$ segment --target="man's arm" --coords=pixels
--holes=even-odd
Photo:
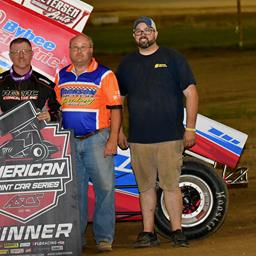
[[[122,106],[123,106],[122,110],[121,123],[119,135],[118,140],[118,146],[123,150],[127,149],[129,147],[127,138],[123,130],[124,122],[123,118],[124,116],[124,112],[125,108],[124,104],[126,96],[122,96]]]
[[[50,91],[48,101],[48,103],[49,110],[47,111],[49,112],[51,121],[59,121],[60,119],[60,105],[58,101],[57,102],[56,94],[54,88]]]
[[[195,138],[196,132],[195,134],[196,121],[198,109],[198,95],[196,87],[194,84],[190,84],[183,92],[183,93],[186,99],[186,127],[184,137],[184,141],[185,147],[189,147],[193,146],[194,143],[195,145]]]
[[[108,140],[105,147],[104,153],[104,157],[116,154],[117,152],[117,146],[118,138],[121,122],[121,109],[111,109],[110,112],[110,117],[111,121],[110,126],[110,132]]]
[[[54,85],[54,83],[50,81],[50,85],[48,85],[49,90],[48,92],[47,99],[45,103],[45,106],[42,111],[38,114],[37,118],[40,120],[53,121],[59,121],[60,119],[60,105],[57,100],[56,98],[56,94],[54,90],[55,83]]]

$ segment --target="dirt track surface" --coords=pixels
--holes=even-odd
[[[132,248],[132,244],[135,239],[138,232],[140,232],[141,225],[139,222],[123,223],[117,223],[116,234],[116,238],[113,247],[113,251],[110,253],[105,253],[100,255],[111,255],[115,256],[138,255],[142,256],[151,255],[161,255],[184,256],[190,255],[225,256],[255,256],[256,244],[256,215],[255,217],[256,208],[255,197],[256,189],[255,174],[250,181],[250,186],[247,188],[234,189],[230,190],[230,205],[228,214],[224,223],[220,230],[208,237],[201,240],[190,241],[190,248],[173,248],[168,240],[161,237],[160,236],[161,244],[158,248],[136,249]],[[88,241],[88,248],[85,249],[83,255],[93,255],[97,253],[92,236],[89,234],[87,235]],[[89,226],[88,234],[91,232],[91,226]]]
[[[115,240],[113,246],[113,251],[107,255],[125,256],[126,255],[166,255],[181,256],[185,255],[230,256],[256,256],[256,203],[255,199],[256,191],[256,164],[255,160],[256,152],[256,133],[255,129],[256,115],[256,109],[255,104],[256,92],[255,88],[256,82],[255,70],[256,56],[256,51],[246,52],[225,52],[202,54],[187,53],[187,56],[197,78],[200,97],[200,112],[211,114],[215,109],[222,108],[224,113],[217,115],[217,120],[248,134],[249,136],[243,156],[242,156],[240,165],[249,167],[249,185],[245,188],[235,188],[229,189],[229,208],[227,216],[222,227],[215,233],[203,239],[191,241],[189,248],[172,248],[169,241],[164,238],[160,237],[161,243],[160,247],[145,249],[133,249],[132,244],[141,228],[141,222],[135,222],[117,223]],[[91,225],[89,225],[87,233],[88,246],[84,251],[83,255],[93,255],[97,253],[91,230]]]

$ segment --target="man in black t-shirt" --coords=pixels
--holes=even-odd
[[[172,241],[175,246],[188,246],[188,242],[181,229],[182,197],[179,184],[184,146],[191,147],[195,142],[195,130],[198,102],[198,95],[193,74],[186,60],[180,53],[173,49],[159,47],[156,41],[158,34],[154,21],[150,18],[142,16],[134,22],[133,31],[133,36],[138,47],[138,51],[126,56],[119,66],[117,72],[117,76],[122,96],[127,97],[129,116],[129,132],[128,141],[121,128],[119,139],[119,147],[124,148],[130,146],[132,167],[136,177],[140,193],[140,200],[143,219],[143,230],[137,237],[134,247],[144,247],[157,246],[159,242],[154,231],[154,215],[156,204],[156,187],[157,175],[159,179],[159,186],[163,189],[165,205],[171,220]],[[183,125],[184,112],[183,103],[184,96],[186,104],[186,112],[185,125]]]

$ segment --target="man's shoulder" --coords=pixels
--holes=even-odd
[[[97,69],[103,72],[107,72],[112,70],[108,67],[100,63],[99,63],[97,68],[96,71]]]
[[[98,63],[95,69],[94,69],[90,72],[100,71],[105,72],[110,71],[112,70],[108,67],[100,63]],[[66,73],[72,71],[69,69],[73,68],[70,66],[73,64],[70,64],[62,68],[59,72],[59,74],[60,76],[66,74]]]
[[[38,72],[34,70],[33,71],[32,75],[42,84],[49,87],[53,87],[54,85],[54,84],[50,79]]]
[[[164,47],[160,47],[158,53],[158,57],[164,59],[169,62],[177,65],[181,65],[182,63],[186,62],[186,59],[184,55],[179,51],[173,48]]]
[[[183,56],[177,49],[165,47],[166,46],[161,46],[159,49],[161,53],[166,54],[164,55],[168,55],[174,57],[179,57]]]
[[[137,51],[134,51],[134,52],[127,54],[123,59],[123,61],[130,60],[132,60],[138,57],[139,55]]]
[[[0,74],[0,81],[6,80],[5,79],[6,77],[10,75],[10,71],[8,70],[6,71],[4,71],[4,72]]]
[[[118,67],[119,72],[121,68],[125,68],[127,66],[130,68],[134,67],[133,66],[132,62],[133,63],[137,63],[139,55],[138,52],[134,52],[130,53],[123,57],[123,58],[120,63]]]
[[[68,65],[64,67],[59,70],[59,74],[63,74],[63,73],[67,72],[67,70],[71,65],[72,64],[68,64]]]

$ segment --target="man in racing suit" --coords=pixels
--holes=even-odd
[[[10,44],[10,50],[9,55],[13,65],[10,70],[3,72],[0,76],[0,113],[5,112],[15,107],[22,102],[28,100],[32,101],[40,112],[38,116],[38,120],[55,121],[59,119],[59,105],[56,99],[54,88],[54,83],[44,76],[33,70],[32,71],[31,63],[33,55],[32,47],[30,41],[25,38],[15,38]]]

